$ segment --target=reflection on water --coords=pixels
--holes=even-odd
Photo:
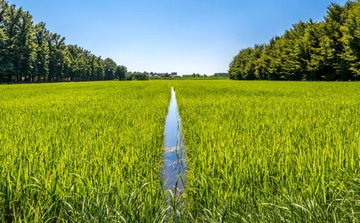
[[[185,158],[184,154],[184,150],[185,150],[181,134],[181,122],[179,114],[178,109],[175,92],[173,88],[171,90],[171,98],[165,125],[165,129],[164,142],[165,143],[164,160],[163,179],[165,186],[165,190],[171,190],[172,193],[181,194],[184,187]]]

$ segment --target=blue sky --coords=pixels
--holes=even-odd
[[[332,2],[343,5],[346,0],[255,0],[125,0],[9,0],[9,4],[15,4],[32,14],[35,23],[42,21],[46,23],[49,30],[66,37],[66,44],[76,44],[104,58],[109,57],[114,59],[117,64],[126,66],[130,71],[165,72],[177,72],[181,74],[199,73],[211,75],[216,72],[226,72],[232,59],[240,49],[257,44],[266,42],[275,35],[280,35],[294,24],[301,20],[306,21],[311,18],[315,21],[321,21],[326,14],[326,7]]]

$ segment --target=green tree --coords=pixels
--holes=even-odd
[[[246,48],[239,51],[239,54],[234,57],[232,62],[230,64],[229,74],[231,79],[239,80],[241,79],[245,79],[246,75],[245,72],[245,68],[250,59],[253,49],[250,47],[248,48]]]
[[[345,24],[341,29],[343,33],[342,41],[344,46],[344,51],[342,55],[342,59],[349,65],[349,75],[348,79],[360,80],[360,4],[356,4],[352,3],[353,7],[348,6],[349,10],[349,14],[347,20],[346,18]],[[351,5],[351,2],[346,3]]]
[[[323,34],[323,23],[314,23],[311,19],[309,24],[309,26],[306,30],[304,37],[304,45],[306,50],[309,54],[310,55],[302,60],[306,61],[307,66],[306,68],[307,72],[304,75],[304,79],[307,80],[321,80],[323,79],[322,75],[326,72],[326,67],[324,67],[324,61],[323,57],[321,53],[321,45],[320,47],[321,38]]]
[[[244,71],[244,76],[243,78],[247,80],[253,80],[257,79],[256,70],[256,65],[260,62],[258,61],[262,55],[264,47],[264,45],[255,45],[251,50],[249,53],[248,57],[248,61],[245,66]]]
[[[18,37],[18,41],[17,41],[21,59],[20,60],[20,66],[19,70],[20,74],[24,76],[26,81],[28,82],[32,82],[34,77],[32,71],[31,73],[33,66],[32,66],[36,55],[35,52],[35,43],[33,31],[34,31],[33,27],[34,27],[32,19],[32,17],[29,12],[25,11],[23,11],[21,7],[18,11],[20,15],[20,20]]]
[[[119,80],[125,80],[125,76],[127,71],[127,68],[126,67],[122,65],[118,65],[116,68],[115,75]]]
[[[293,25],[291,29],[286,31],[282,37],[279,42],[279,46],[282,50],[279,56],[281,58],[280,63],[282,64],[281,67],[280,78],[287,80],[302,80],[306,76],[307,70],[307,62],[310,57],[310,55],[304,43],[304,39],[306,30],[310,24],[304,22],[300,22]]]
[[[0,83],[2,83],[5,78],[7,82],[10,81],[10,77],[9,73],[11,73],[12,67],[12,60],[9,49],[8,44],[9,46],[9,38],[6,32],[6,23],[8,12],[9,7],[6,1],[0,0]]]
[[[103,80],[105,76],[104,61],[100,58],[102,57],[97,57],[96,60],[95,65],[96,63],[95,70],[97,78],[97,80]]]
[[[11,62],[7,48],[6,43],[8,38],[3,30],[4,29],[0,27],[0,83],[4,82],[3,81],[3,79],[8,73],[10,69],[11,71]]]
[[[93,55],[90,51],[75,45],[66,46],[65,42],[65,38],[55,33],[51,33],[45,28],[45,23],[41,22],[35,25],[33,23],[31,14],[21,8],[18,8],[14,5],[10,5],[4,0],[0,0],[0,83],[5,82],[21,82],[25,81],[29,82],[40,81],[48,82],[57,81],[82,80],[93,80],[114,79],[117,66],[115,62],[109,58],[102,60],[100,56]],[[120,66],[117,76],[123,79],[126,71],[126,66]]]
[[[107,80],[113,80],[115,77],[115,73],[117,65],[115,61],[114,61],[110,58],[106,58],[104,61],[105,78]]]
[[[349,1],[343,6],[333,3],[328,7],[327,13],[323,21],[315,23],[311,20],[308,22],[300,22],[293,25],[291,29],[285,31],[282,36],[277,36],[271,39],[268,44],[243,49],[235,56],[230,64],[229,71],[229,75],[230,79],[250,79],[291,80],[346,80],[359,79],[360,72],[359,55],[359,42],[360,8],[359,10],[360,0],[355,2]]]
[[[342,24],[343,25],[345,17],[345,7],[339,5],[335,3],[333,3],[328,7],[328,11],[323,24],[324,34],[321,38],[320,45],[321,53],[323,61],[324,77],[325,80],[348,80],[347,74],[348,68],[346,64],[341,56],[344,52],[344,47],[341,41],[343,35],[341,29]]]
[[[48,43],[49,51],[49,71],[48,80],[49,82],[56,81],[62,81],[64,68],[65,64],[66,47],[65,42],[65,37],[61,37],[61,36],[55,33],[56,34],[50,34],[47,39]]]
[[[97,79],[96,70],[96,59],[97,59],[95,55],[91,54],[89,57],[90,74],[90,80],[95,80]]]
[[[9,71],[9,75],[12,75],[11,79],[15,82],[17,82],[21,81],[20,66],[21,68],[21,52],[18,35],[19,35],[20,14],[16,9],[15,5],[10,5],[8,9],[5,12],[4,26],[6,31],[6,34],[8,38],[7,44],[6,44],[9,52],[9,56],[11,64],[12,69]]]
[[[35,59],[33,63],[33,72],[32,77],[38,76],[37,80],[40,81],[46,81],[48,75],[49,69],[48,70],[49,53],[49,49],[47,40],[49,33],[45,26],[45,23],[41,22],[39,24],[35,25],[34,30],[35,28],[35,50],[36,54]]]

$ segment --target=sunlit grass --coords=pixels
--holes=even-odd
[[[204,81],[200,82],[183,81],[173,83],[177,94],[185,141],[187,162],[186,201],[185,219],[189,221],[268,222],[355,222],[360,221],[360,105],[360,83],[266,82]]]
[[[123,82],[100,82],[96,83],[79,83],[0,86],[1,103],[0,112],[0,222],[46,222],[50,221],[93,222],[159,222],[165,219],[167,208],[166,197],[161,180],[164,123],[170,96],[170,87],[168,83]]]
[[[358,222],[360,210],[360,83],[262,82],[204,81],[185,81],[120,82],[74,83],[31,85],[12,85],[0,86],[1,103],[0,112],[0,222],[7,222],[225,222]],[[186,161],[185,192],[180,198],[174,194],[169,205],[161,177],[163,162],[163,142],[165,118],[169,102],[171,85],[175,88],[182,124],[186,150]]]

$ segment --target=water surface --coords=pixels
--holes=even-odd
[[[175,92],[173,88],[171,90],[171,98],[165,125],[164,146],[164,160],[163,179],[165,186],[165,190],[170,190],[174,193],[181,194],[184,188],[185,156],[184,152],[185,148],[183,142],[181,134],[181,120],[179,115]]]

